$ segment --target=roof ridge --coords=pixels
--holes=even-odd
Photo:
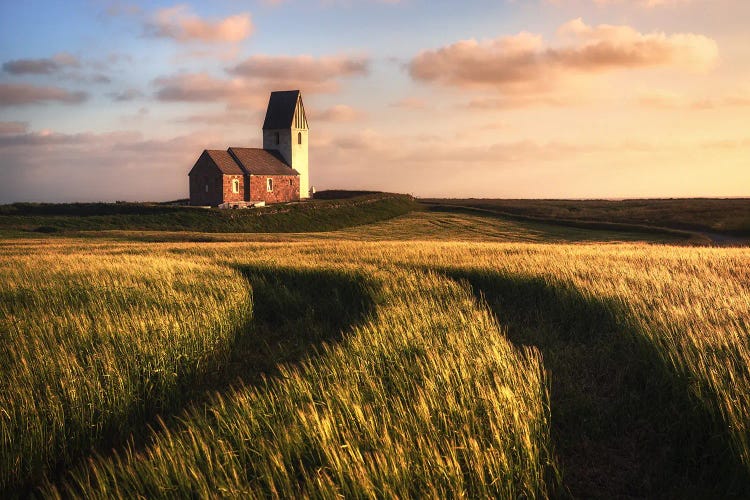
[[[248,170],[243,163],[236,155],[232,150],[232,147],[229,147],[226,151],[239,166],[242,171],[244,175],[249,175],[249,171]]]
[[[245,172],[249,175],[299,175],[299,173],[288,165],[279,151],[270,149],[258,148],[240,148],[230,147],[226,153],[237,163],[241,166],[241,170]]]

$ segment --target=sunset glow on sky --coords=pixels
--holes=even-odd
[[[750,1],[741,0],[273,0],[176,3],[92,0],[32,1],[0,3],[0,203],[19,201],[160,201],[187,197],[187,173],[204,148],[261,147],[261,124],[270,90],[302,89],[310,125],[310,177],[315,188],[373,189],[439,197],[538,198],[750,196]]]

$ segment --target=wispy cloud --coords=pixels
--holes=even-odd
[[[690,96],[666,90],[653,90],[641,92],[637,97],[637,102],[642,106],[654,109],[667,109],[671,110],[678,109],[705,110],[724,108],[733,108],[731,109],[750,107],[750,92],[737,92],[724,95],[715,95],[700,97]]]
[[[330,93],[338,91],[340,79],[367,74],[369,62],[366,58],[342,56],[325,56],[317,58],[305,55],[297,56],[272,56],[258,55],[249,58],[227,69],[230,78],[220,78],[204,72],[198,73],[183,73],[157,78],[154,82],[157,88],[156,98],[163,101],[212,102],[220,101],[229,103],[261,106],[266,103],[268,92],[272,90],[287,89],[300,89],[307,93]]]
[[[24,134],[28,129],[28,122],[11,121],[11,122],[4,121],[0,121],[0,135],[13,135]]]
[[[359,76],[366,75],[369,70],[369,61],[366,57],[343,56],[325,56],[316,58],[308,55],[290,56],[280,56],[254,55],[227,70],[230,74],[252,79],[275,80],[288,80],[299,79],[310,82],[321,83],[343,77]]]
[[[0,107],[20,106],[50,102],[59,102],[69,104],[76,104],[84,102],[88,97],[88,93],[81,91],[71,91],[63,88],[50,86],[38,86],[30,84],[14,84],[0,83]]]
[[[195,133],[167,139],[149,139],[136,132],[88,133],[71,134],[43,131],[0,136],[0,154],[3,158],[2,169],[4,182],[0,183],[0,201],[5,202],[32,200],[55,201],[93,201],[122,199],[135,200],[160,200],[181,198],[187,196],[187,171],[194,162],[198,152],[207,147],[222,147],[223,143],[220,137],[204,133]]]
[[[139,98],[143,97],[143,93],[139,90],[134,88],[127,88],[120,91],[107,93],[109,94],[106,95],[116,102],[125,102],[132,101]]]
[[[351,122],[363,119],[366,116],[364,112],[347,105],[342,105],[340,104],[318,111],[311,108],[308,113],[311,120],[326,122]]]
[[[157,86],[156,97],[162,101],[203,102],[224,101],[240,102],[254,99],[254,92],[245,82],[239,79],[225,79],[217,78],[206,73],[189,73],[160,77],[153,82]]]
[[[48,75],[56,73],[68,68],[77,68],[81,66],[80,61],[75,56],[65,53],[61,53],[49,58],[27,59],[18,59],[5,62],[2,66],[4,72],[15,75],[34,74],[39,74]]]
[[[426,109],[428,105],[427,101],[424,99],[416,97],[408,97],[392,102],[389,107],[397,108],[414,110],[421,109]]]

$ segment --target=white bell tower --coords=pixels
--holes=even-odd
[[[300,90],[272,92],[269,103],[263,127],[263,149],[279,151],[288,165],[300,174],[300,198],[305,199],[310,197],[308,144],[309,134],[309,129]]]

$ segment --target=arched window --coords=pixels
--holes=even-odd
[[[280,144],[280,134],[279,132],[275,132],[275,144],[278,145]]]
[[[233,179],[232,184],[232,192],[236,194],[237,193],[239,193],[240,183],[238,179]]]
[[[301,132],[298,132],[298,144],[301,145],[302,143],[302,136]]]
[[[268,192],[272,192],[273,190],[273,179],[271,178],[267,178],[267,190]]]

